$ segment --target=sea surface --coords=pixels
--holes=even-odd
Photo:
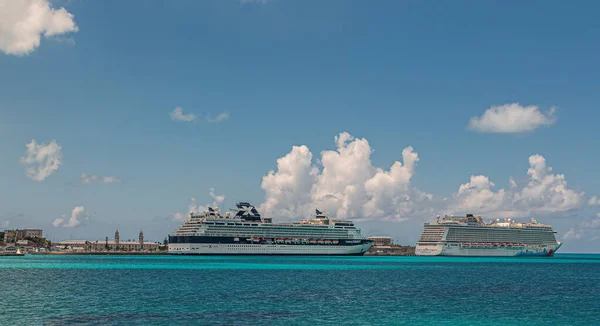
[[[435,257],[238,257],[112,256],[53,256],[29,255],[22,257],[0,257],[0,325],[315,325],[560,325],[600,325],[600,255],[558,254],[553,258],[457,258]]]

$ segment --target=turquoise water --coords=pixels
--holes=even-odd
[[[555,258],[457,258],[435,257],[185,257],[163,256],[44,256],[0,257],[0,325],[196,325],[215,324],[228,325],[339,324],[372,325],[376,324],[423,325],[600,325],[600,255],[557,254]]]

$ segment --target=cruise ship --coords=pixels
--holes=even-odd
[[[293,223],[273,223],[271,218],[263,218],[252,204],[245,202],[236,203],[237,208],[227,212],[224,216],[220,215],[217,208],[209,207],[207,212],[200,214],[192,213],[178,229],[169,236],[169,254],[224,255],[362,255],[373,245],[373,241],[363,238],[359,229],[354,226],[353,222],[329,218],[327,214],[317,210],[314,218],[308,219]]]
[[[464,216],[444,216],[424,225],[424,229],[416,246],[415,254],[421,256],[478,256],[482,257],[491,256],[546,256],[551,257],[561,247],[561,242],[557,241],[555,236],[556,232],[548,225],[540,224],[534,219],[527,223],[521,223],[508,219],[497,219],[485,224],[481,217],[468,214]]]

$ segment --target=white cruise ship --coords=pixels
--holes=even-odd
[[[481,217],[468,214],[464,216],[453,216],[437,217],[436,221],[425,223],[424,229],[416,246],[415,254],[422,256],[478,256],[482,257],[489,256],[553,256],[562,243],[556,240],[555,233],[551,226],[538,223],[533,219],[528,223],[521,223],[508,219],[501,220],[497,219],[489,223],[484,223]]]
[[[245,202],[236,203],[237,209],[231,210],[237,213],[233,216],[228,212],[222,217],[216,208],[211,208],[204,214],[191,214],[179,228],[169,236],[169,254],[204,254],[227,255],[362,255],[372,246],[373,242],[362,237],[360,232],[351,221],[336,220],[317,210],[314,218],[292,223],[272,223],[271,218],[262,218],[255,207]]]

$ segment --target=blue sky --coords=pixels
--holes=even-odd
[[[472,175],[484,175],[496,185],[490,190],[510,189],[509,176],[526,188],[530,155],[541,154],[554,174],[563,174],[569,189],[578,194],[579,203],[541,212],[544,205],[510,207],[511,212],[553,224],[561,237],[573,229],[563,248],[572,251],[600,251],[600,233],[593,228],[600,206],[587,204],[600,193],[598,138],[600,24],[595,14],[600,8],[596,2],[578,2],[576,6],[557,1],[502,2],[498,1],[381,1],[376,4],[362,1],[123,1],[62,1],[51,1],[52,10],[65,9],[77,27],[46,38],[40,29],[41,42],[15,54],[8,48],[17,41],[7,28],[0,32],[0,222],[10,228],[43,227],[49,238],[103,238],[119,227],[123,238],[134,238],[142,227],[148,239],[161,240],[181,222],[172,220],[175,213],[187,211],[192,196],[202,206],[213,202],[208,189],[223,197],[222,211],[245,199],[259,206],[271,195],[260,184],[269,170],[278,171],[277,159],[289,153],[294,145],[306,145],[314,157],[311,164],[322,170],[320,151],[337,149],[333,138],[343,132],[370,143],[372,166],[387,171],[395,161],[402,161],[402,150],[411,145],[420,157],[410,180],[410,189],[452,199]],[[424,221],[451,209],[438,203],[420,204],[399,216],[395,208],[360,223],[365,233],[393,235],[399,243],[415,243]],[[514,104],[533,106],[552,122],[524,132],[479,132],[468,128],[470,118],[483,116],[490,107]],[[54,140],[61,148],[62,162],[57,170],[40,182],[27,177],[21,160],[31,139],[42,145]],[[86,208],[77,227],[54,227],[51,223],[80,205]],[[81,174],[117,177],[120,183],[82,182]],[[191,122],[172,120],[169,115],[177,107],[197,117]],[[216,123],[207,120],[225,112],[228,118]],[[17,5],[10,17],[27,17]],[[474,213],[504,212],[503,208]],[[284,208],[281,199],[273,214]],[[361,219],[361,212],[345,217]]]

